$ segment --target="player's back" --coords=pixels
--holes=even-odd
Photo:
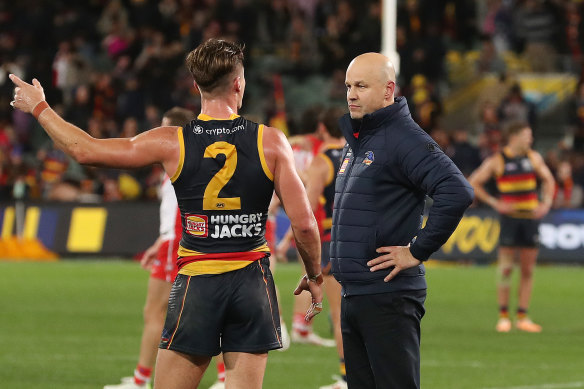
[[[262,136],[264,127],[236,115],[221,121],[202,114],[178,133],[181,146],[181,159],[176,173],[172,178],[181,213],[183,229],[179,255],[179,266],[181,273],[193,275],[222,273],[244,267],[251,261],[259,259],[269,251],[264,236],[268,207],[273,191],[273,177],[267,165],[263,151]]]

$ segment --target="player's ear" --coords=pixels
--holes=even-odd
[[[243,84],[242,80],[240,76],[237,76],[234,80],[233,85],[235,92],[241,92],[243,88]]]

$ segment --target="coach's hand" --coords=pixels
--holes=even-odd
[[[322,304],[323,296],[321,285],[324,280],[321,272],[315,279],[309,279],[307,275],[305,275],[301,278],[299,283],[297,287],[294,291],[294,295],[298,295],[304,291],[308,291],[312,296],[312,302],[305,316],[305,320],[308,322],[315,316],[321,312],[323,308]]]
[[[25,82],[15,75],[10,73],[9,77],[15,85],[13,100],[10,104],[13,107],[27,113],[32,113],[35,107],[41,102],[45,100],[44,91],[39,81],[35,78],[32,85]]]
[[[421,261],[413,257],[408,246],[388,246],[384,247],[380,247],[376,249],[376,253],[387,253],[385,254],[366,262],[372,272],[393,267],[393,270],[384,279],[385,283],[394,278],[400,271],[419,265]]]

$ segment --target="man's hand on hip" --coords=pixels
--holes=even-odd
[[[386,246],[384,247],[380,247],[376,249],[376,253],[385,253],[385,254],[371,260],[367,263],[372,272],[390,268],[393,267],[392,271],[384,279],[385,283],[394,278],[400,271],[419,265],[421,261],[413,257],[408,246]]]

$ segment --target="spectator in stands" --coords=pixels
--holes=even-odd
[[[551,72],[557,69],[556,58],[557,53],[554,42],[556,37],[558,22],[554,14],[551,3],[540,0],[524,0],[518,7],[515,16],[514,23],[518,46],[534,72]]]
[[[574,65],[581,64],[583,56],[584,50],[584,4],[580,2],[580,4],[573,2],[565,2],[564,5],[565,9],[564,14],[565,25],[563,27],[565,38],[565,51],[572,59]]]
[[[247,60],[269,65],[275,72],[298,72],[296,65],[291,66],[290,58],[303,69],[302,77],[319,74],[334,84],[343,85],[332,78],[341,77],[350,59],[361,51],[380,51],[381,0],[317,0],[271,0],[260,2],[243,0],[198,1],[116,1],[60,3],[51,8],[35,7],[19,12],[27,7],[18,2],[8,2],[4,8],[0,38],[0,89],[7,88],[6,69],[21,76],[34,72],[45,85],[52,80],[64,86],[62,97],[51,87],[49,100],[62,102],[68,119],[83,127],[89,126],[91,116],[103,119],[102,130],[107,136],[119,134],[121,122],[128,117],[137,117],[141,128],[150,128],[160,121],[160,112],[178,103],[194,110],[199,110],[200,97],[191,86],[184,71],[180,71],[183,53],[207,38],[222,35],[247,44]],[[469,41],[477,44],[474,26],[475,7],[480,8],[480,3],[468,0],[431,1],[427,0],[398,1],[396,40],[401,58],[400,86],[406,96],[411,96],[409,85],[414,74],[423,74],[436,89],[431,91],[432,103],[440,105],[441,92],[447,89],[442,68],[443,52],[469,48]],[[518,19],[549,24],[549,18],[558,21],[556,1],[544,1],[543,8],[532,0],[513,1],[489,0],[486,6],[482,32],[492,36],[496,51],[501,54],[514,42],[512,11],[521,10]],[[565,29],[554,25],[554,43],[571,56],[565,61],[577,60],[582,49],[582,4],[566,3],[564,7]],[[35,129],[29,120],[16,115],[14,126],[25,157],[30,158],[36,151]],[[500,62],[492,59],[493,45],[486,43],[479,64],[480,71],[501,70]],[[253,82],[253,96],[266,96],[270,93],[271,83]],[[265,77],[264,66],[250,67],[249,79]],[[254,114],[265,116],[269,104],[260,102],[252,107]],[[2,101],[4,93],[0,97],[0,117],[9,118],[13,114]],[[293,98],[280,111],[299,109]],[[500,97],[484,92],[481,96],[498,104]],[[551,14],[526,12],[531,5]],[[311,46],[318,46],[318,55],[305,55],[304,50],[315,52]],[[546,33],[547,28],[530,28],[531,33]],[[344,99],[344,91],[331,90],[332,95]],[[252,75],[253,69],[261,69],[261,75]]]
[[[556,208],[577,208],[582,206],[582,201],[583,197],[582,189],[579,185],[575,185],[572,172],[572,167],[569,160],[561,160],[559,163],[557,168],[554,173],[556,184],[556,189],[553,207]]]
[[[74,124],[83,128],[87,128],[89,119],[91,118],[93,104],[90,89],[87,85],[79,85],[74,91],[73,103],[66,109],[65,117]]]
[[[515,83],[511,88],[509,92],[499,105],[498,112],[499,121],[503,127],[512,122],[522,121],[529,123],[530,127],[535,133],[536,129],[536,115],[535,106],[524,97],[519,83]]]
[[[508,2],[500,0],[488,0],[486,15],[483,21],[482,28],[482,33],[488,36],[492,36],[493,43],[498,53],[503,53],[512,49],[515,40],[514,36],[512,15],[511,10],[511,6]]]
[[[478,59],[476,63],[476,70],[478,74],[487,73],[499,73],[497,74],[505,73],[506,69],[506,65],[504,61],[500,56],[496,49],[493,41],[490,36],[482,36],[481,39],[481,50]]]
[[[573,147],[574,151],[582,153],[584,150],[584,82],[579,82],[576,88],[576,91],[570,102],[570,124],[572,125],[573,141]]]

